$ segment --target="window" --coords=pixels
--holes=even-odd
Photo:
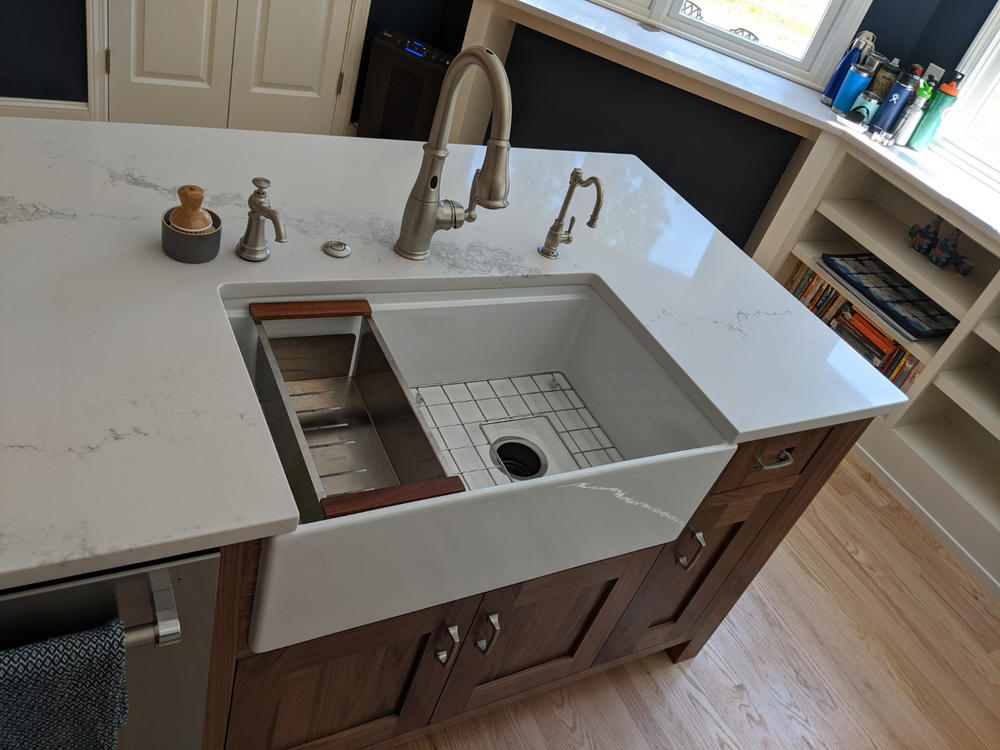
[[[871,0],[697,0],[590,0],[597,3],[780,75],[821,90],[832,71],[850,45]]]
[[[958,99],[942,125],[942,138],[940,149],[959,160],[962,165],[1000,187],[1000,3],[990,15],[960,64],[959,69],[968,74],[960,87]]]

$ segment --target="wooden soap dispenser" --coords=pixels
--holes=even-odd
[[[211,230],[213,226],[212,218],[208,211],[202,208],[204,197],[204,191],[201,187],[194,185],[182,185],[177,190],[178,197],[181,205],[174,208],[170,215],[170,223],[176,228],[186,231],[202,231]]]

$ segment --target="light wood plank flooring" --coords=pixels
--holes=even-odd
[[[403,744],[404,750],[499,750],[593,748],[597,750],[645,750],[715,748],[874,748],[1000,750],[1000,598],[969,571],[853,454],[840,467],[698,657],[675,666],[661,653]]]

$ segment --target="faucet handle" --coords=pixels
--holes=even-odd
[[[477,217],[477,202],[478,184],[482,169],[477,169],[471,182],[468,208],[465,209],[465,222],[471,223],[476,221]]]
[[[258,188],[258,192],[263,192],[272,185],[269,179],[262,177],[253,177],[252,180],[253,185]]]
[[[575,215],[571,217],[567,230],[563,233],[562,238],[562,243],[571,243],[573,239],[572,233],[574,228],[576,219]]]

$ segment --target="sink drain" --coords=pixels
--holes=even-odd
[[[492,446],[493,452],[511,479],[518,480],[524,480],[533,478],[543,475],[548,468],[548,464],[544,454],[534,443],[523,438],[506,437],[494,442]]]

